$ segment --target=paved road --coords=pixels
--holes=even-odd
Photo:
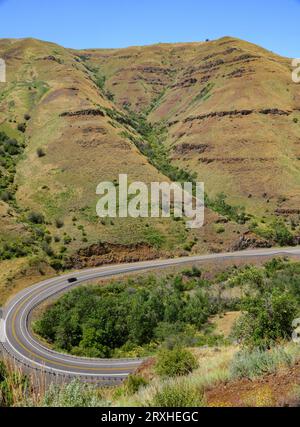
[[[293,255],[300,256],[300,248],[281,248],[279,249],[268,249],[190,257],[175,259],[150,261],[131,264],[116,265],[84,270],[46,280],[24,290],[11,299],[5,308],[3,313],[4,321],[3,325],[5,341],[3,345],[8,354],[17,361],[31,370],[40,370],[58,377],[80,377],[88,380],[115,381],[122,380],[132,372],[142,363],[142,359],[89,359],[58,353],[48,348],[33,335],[30,328],[30,321],[33,309],[45,301],[81,284],[97,278],[107,278],[118,275],[133,272],[138,272],[175,266],[191,263],[198,264],[213,260],[218,261],[230,260],[234,261],[252,258],[261,258],[279,255],[286,256]],[[76,283],[70,284],[67,280],[74,277],[78,279]]]

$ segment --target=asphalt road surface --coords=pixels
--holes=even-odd
[[[34,336],[30,328],[30,323],[32,312],[35,308],[45,301],[54,298],[70,289],[97,278],[107,278],[132,272],[138,272],[188,264],[200,264],[211,260],[220,261],[230,260],[234,261],[255,258],[265,258],[279,255],[286,256],[300,256],[300,248],[284,248],[276,249],[272,248],[230,253],[217,254],[174,259],[150,261],[89,269],[71,273],[50,279],[25,289],[11,299],[3,310],[2,335],[4,337],[2,345],[9,356],[28,370],[41,371],[53,376],[63,378],[70,378],[79,377],[88,381],[120,381],[138,368],[143,361],[139,359],[91,359],[73,356],[56,352],[48,348]],[[70,278],[76,278],[77,282],[69,283]]]

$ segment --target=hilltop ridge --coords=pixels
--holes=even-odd
[[[0,86],[0,131],[18,143],[17,154],[3,153],[5,160],[1,165],[0,241],[3,281],[13,280],[33,265],[35,273],[62,266],[84,266],[193,253],[204,253],[281,243],[271,223],[281,217],[283,226],[278,231],[293,243],[297,241],[299,229],[299,192],[300,87],[292,82],[290,60],[247,42],[230,37],[220,39],[207,42],[164,44],[116,49],[94,49],[76,50],[30,38],[0,40],[0,57],[6,60],[8,82]],[[208,199],[205,226],[197,231],[187,230],[184,222],[172,219],[100,220],[96,215],[96,186],[103,180],[117,181],[119,173],[128,173],[131,181],[166,181],[183,175],[205,182]],[[32,218],[32,213],[40,214],[38,223]],[[5,285],[7,294],[12,291]]]

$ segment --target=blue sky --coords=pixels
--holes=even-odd
[[[42,0],[0,0],[0,38],[32,37],[55,42],[67,47],[80,48],[105,47],[123,47],[133,45],[142,45],[163,42],[177,42],[200,41],[207,38],[213,39],[228,35],[238,37],[258,44],[282,55],[293,57],[300,57],[300,0],[161,0]]]

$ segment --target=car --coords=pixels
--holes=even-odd
[[[73,278],[69,278],[68,281],[69,283],[73,283],[78,281],[78,279],[74,277]]]

